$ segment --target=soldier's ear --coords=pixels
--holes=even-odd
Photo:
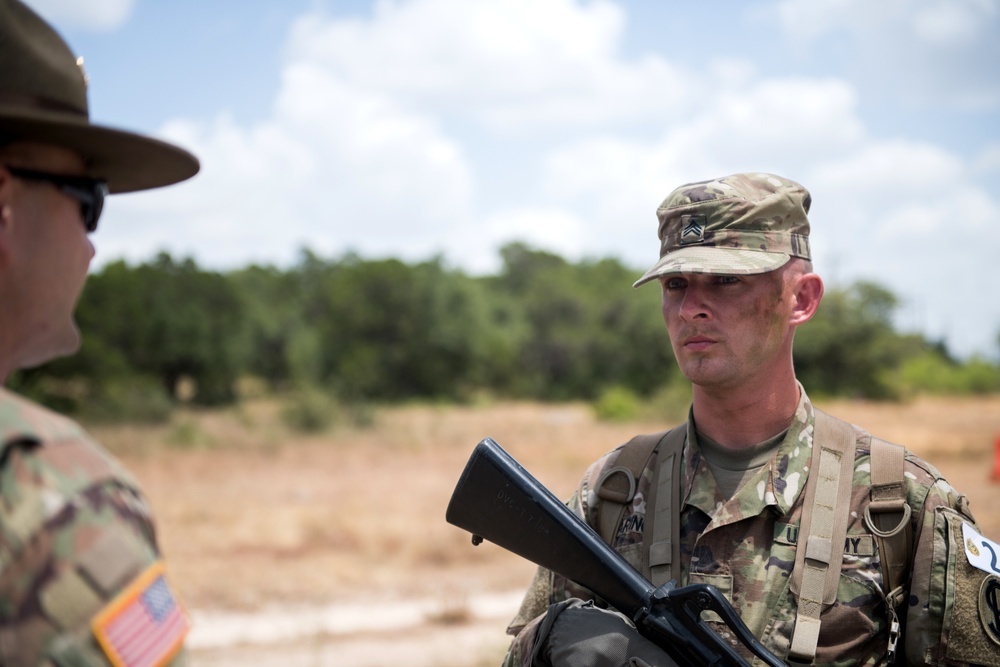
[[[790,324],[797,326],[803,324],[813,317],[818,307],[824,292],[824,286],[822,280],[817,274],[810,272],[804,272],[794,276],[793,290],[794,304]]]

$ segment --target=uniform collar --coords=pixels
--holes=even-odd
[[[767,507],[773,507],[778,514],[786,515],[795,504],[804,488],[813,444],[814,409],[803,387],[799,383],[800,398],[792,421],[784,439],[766,468],[749,480],[727,502],[722,496],[697,444],[692,414],[689,410],[687,441],[685,447],[685,503],[698,508],[713,518],[713,524],[730,522],[759,514]]]

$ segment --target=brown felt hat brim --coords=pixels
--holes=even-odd
[[[170,185],[191,177],[199,171],[199,161],[188,151],[157,139],[117,129],[92,124],[84,117],[77,118],[65,113],[29,110],[0,106],[0,144],[24,141],[60,146],[77,152],[86,159],[88,173],[91,177],[106,179],[110,193],[124,193]]]

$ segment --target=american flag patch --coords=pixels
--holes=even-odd
[[[96,637],[114,667],[157,667],[167,664],[180,650],[190,625],[183,609],[171,590],[165,575],[165,567],[162,561],[156,561],[92,619],[92,627]]]

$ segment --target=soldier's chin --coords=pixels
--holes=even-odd
[[[19,365],[20,368],[30,368],[42,365],[57,358],[73,355],[80,349],[82,340],[79,328],[74,320],[70,320],[67,325],[61,328],[58,332],[54,331],[47,339],[40,340],[30,356]]]
[[[62,345],[57,349],[53,358],[73,355],[80,350],[82,342],[82,337],[81,332],[75,320],[71,320],[68,327],[65,335],[62,340]]]

